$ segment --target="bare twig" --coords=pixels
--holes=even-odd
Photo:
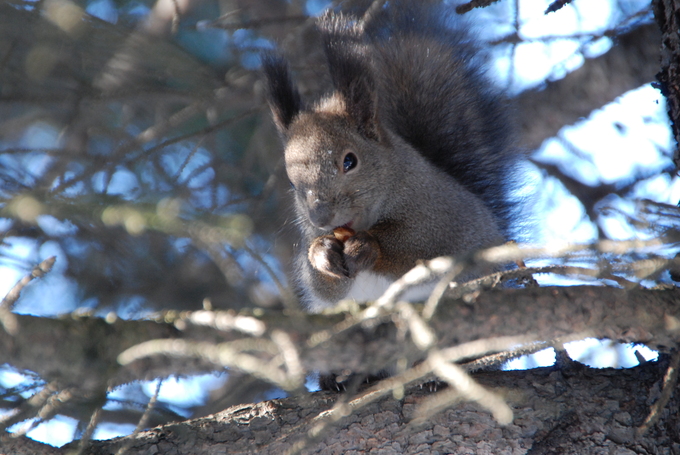
[[[28,399],[14,412],[0,418],[0,430],[3,430],[13,425],[34,415],[36,408],[42,407],[53,394],[57,392],[58,386],[56,382],[48,384]]]
[[[475,8],[481,8],[486,7],[498,1],[499,0],[472,0],[468,2],[460,5],[456,7],[456,12],[459,14],[464,14],[470,11]]]
[[[266,327],[263,322],[253,317],[235,314],[229,311],[201,310],[183,314],[175,323],[176,326],[180,320],[183,324],[190,323],[196,325],[207,326],[222,331],[238,331],[242,333],[257,337],[261,336],[265,333]]]
[[[146,427],[152,412],[157,402],[157,400],[163,380],[159,380],[154,394],[149,401],[143,414],[140,418],[132,434],[126,438],[124,443],[115,454],[117,455],[124,455],[127,450],[131,447],[134,442],[137,435]]]
[[[572,0],[554,0],[548,7],[545,12],[545,14],[558,11],[558,10],[571,3]]]
[[[276,273],[272,268],[257,251],[249,246],[247,241],[245,242],[243,248],[247,252],[265,269],[267,273],[274,282],[279,292],[284,305],[289,311],[298,312],[300,311],[300,306],[292,292],[289,286],[285,286],[281,281]]]
[[[78,444],[78,449],[75,455],[82,455],[86,450],[92,435],[98,424],[102,411],[102,407],[97,407],[91,416],[87,426],[85,430],[82,435]]]
[[[176,339],[157,339],[138,344],[124,351],[118,356],[118,360],[121,365],[126,365],[140,359],[155,355],[166,355],[178,357],[190,357],[204,359],[216,365],[238,369],[275,385],[285,390],[297,390],[304,382],[304,375],[300,375],[288,353],[288,361],[294,366],[289,372],[281,368],[284,358],[280,362],[272,361],[268,362],[263,358],[245,352],[255,352],[270,359],[282,352],[275,342],[262,338],[248,338],[217,344],[205,342],[194,342]]]
[[[671,360],[663,380],[662,392],[658,400],[652,405],[649,413],[643,424],[637,428],[636,433],[639,437],[643,435],[659,420],[662,412],[670,400],[678,382],[678,370],[680,366],[680,351],[676,350],[671,354]]]
[[[0,321],[7,332],[12,335],[16,334],[18,329],[18,324],[16,319],[11,312],[23,289],[27,285],[34,279],[42,277],[51,270],[56,260],[56,256],[51,256],[35,266],[31,273],[20,280],[7,294],[0,304]]]

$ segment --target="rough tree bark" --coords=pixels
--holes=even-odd
[[[668,412],[662,422],[643,436],[637,438],[636,429],[646,417],[650,404],[658,398],[660,384],[667,362],[654,362],[628,370],[593,370],[578,364],[525,371],[479,373],[473,377],[487,388],[501,391],[515,413],[513,424],[499,426],[488,413],[471,404],[462,404],[432,417],[422,424],[414,423],[418,405],[428,398],[428,391],[412,389],[404,399],[385,398],[350,415],[316,441],[311,442],[302,453],[336,454],[548,454],[643,453],[672,454],[680,450],[680,439],[677,434],[678,412]],[[319,392],[306,399],[284,399],[233,408],[213,416],[158,428],[140,434],[128,453],[133,454],[284,454],[307,435],[314,426],[318,411],[329,408],[339,397],[335,394]],[[112,454],[123,441],[97,441],[86,453],[97,455]],[[676,410],[680,402],[677,394],[668,407]]]

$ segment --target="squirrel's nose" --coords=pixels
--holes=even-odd
[[[320,201],[318,200],[310,204],[309,209],[309,218],[313,225],[319,228],[330,228],[330,225],[333,218],[333,214],[329,203]]]

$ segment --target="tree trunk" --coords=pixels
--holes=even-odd
[[[676,142],[676,151],[674,157],[676,169],[680,169],[680,150],[677,146],[680,142],[680,35],[678,31],[680,27],[680,19],[678,15],[680,8],[680,2],[676,0],[653,0],[655,18],[662,32],[661,61],[661,70],[657,75],[662,92],[666,99],[674,137]]]

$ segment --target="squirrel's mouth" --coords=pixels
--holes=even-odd
[[[351,229],[352,226],[354,222],[354,220],[350,220],[350,221],[342,225],[338,226],[337,226],[332,230],[336,229],[341,228]]]

